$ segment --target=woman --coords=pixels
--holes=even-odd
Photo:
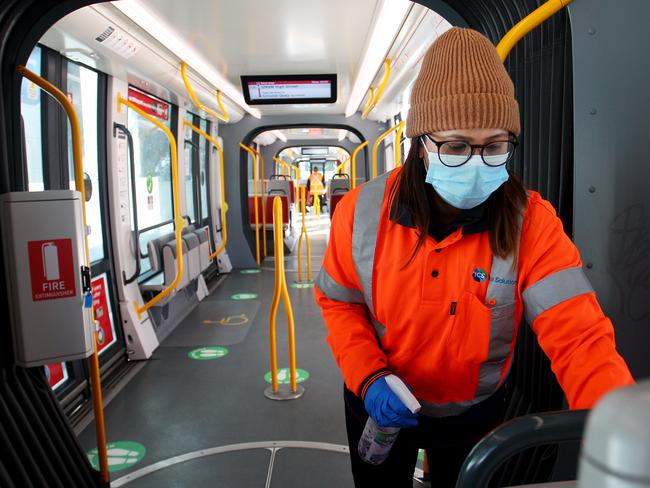
[[[315,294],[329,332],[328,341],[345,380],[344,399],[353,475],[357,487],[411,487],[418,447],[427,449],[434,486],[453,486],[463,461],[475,443],[499,422],[504,410],[504,388],[511,365],[518,326],[523,314],[535,332],[573,409],[589,408],[608,390],[634,382],[624,361],[616,352],[612,325],[604,315],[582,269],[578,251],[565,233],[551,205],[534,192],[527,192],[518,178],[506,170],[506,164],[512,157],[520,129],[519,112],[512,84],[491,41],[473,30],[454,28],[442,35],[428,51],[412,93],[406,131],[413,144],[403,168],[376,179],[349,194],[340,202],[332,224],[330,240]],[[357,444],[369,414],[379,426],[402,428],[387,460],[379,466],[366,465],[357,455]],[[410,388],[423,406],[419,415],[411,414],[387,386],[385,375],[397,374]]]

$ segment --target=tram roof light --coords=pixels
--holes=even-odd
[[[170,27],[167,23],[145,7],[137,0],[111,2],[112,5],[137,24],[150,35],[162,44],[181,60],[186,62],[189,67],[213,85],[235,103],[247,112],[257,118],[261,118],[261,111],[247,105],[242,94],[236,86],[211,67],[209,62]]]
[[[363,100],[371,83],[382,65],[413,3],[406,0],[382,0],[360,65],[345,111],[345,116],[350,117],[355,113]]]

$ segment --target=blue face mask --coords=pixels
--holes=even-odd
[[[439,160],[436,152],[428,152],[429,164],[425,181],[433,186],[440,197],[449,204],[458,209],[471,209],[481,204],[509,178],[506,165],[495,167],[488,166],[482,161],[481,156],[473,155],[468,162],[458,167],[450,167],[443,165]],[[501,158],[499,155],[494,158]],[[462,160],[466,158],[461,156]]]

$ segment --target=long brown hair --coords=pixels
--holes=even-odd
[[[409,153],[401,171],[390,189],[391,215],[396,216],[403,210],[409,211],[412,215],[413,223],[418,231],[418,241],[405,267],[411,263],[424,243],[429,232],[430,227],[435,218],[429,198],[427,194],[425,165],[419,154],[420,140],[416,137],[411,140],[412,144]],[[518,227],[527,202],[527,191],[521,180],[509,170],[510,177],[486,202],[486,214],[492,251],[498,257],[505,258],[518,252]]]

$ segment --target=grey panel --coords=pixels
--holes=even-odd
[[[213,346],[217,345],[226,346],[240,343],[245,339],[260,307],[260,301],[221,301],[214,300],[210,301],[204,300],[193,310],[164,342],[162,346],[178,346],[185,347]],[[216,323],[221,320],[224,323]]]
[[[330,452],[301,449],[282,449],[276,452],[270,488],[304,487],[315,488],[354,488],[348,454],[341,454]]]
[[[588,276],[596,290],[599,301],[614,323],[618,347],[636,378],[650,376],[647,346],[650,340],[650,207],[648,149],[648,128],[650,124],[650,63],[647,48],[650,43],[650,32],[644,19],[650,18],[650,3],[644,0],[628,0],[625,5],[607,0],[594,0],[587,2],[574,2],[569,6],[573,32],[575,143],[575,192],[574,239],[581,252]]]
[[[135,480],[125,485],[131,488],[173,488],[204,487],[223,487],[234,488],[238,487],[263,488],[265,485],[270,457],[270,451],[261,449],[246,451],[225,453],[198,459],[169,467]]]

